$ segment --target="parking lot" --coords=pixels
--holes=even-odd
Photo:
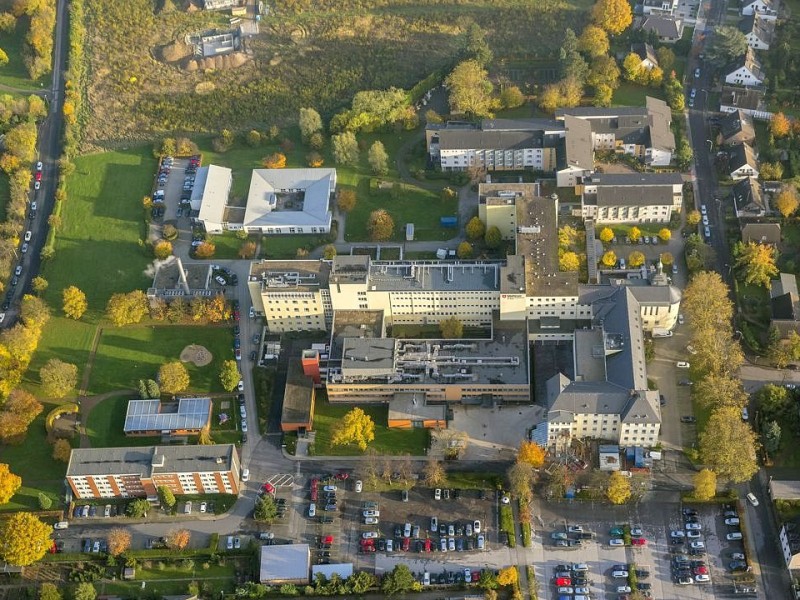
[[[740,592],[750,586],[746,563],[734,565],[741,570],[734,578],[730,563],[740,559],[737,555],[745,552],[742,541],[725,539],[728,534],[740,530],[734,525],[726,525],[723,511],[716,505],[689,508],[677,503],[648,502],[630,509],[602,507],[603,519],[586,518],[593,511],[585,503],[548,506],[543,518],[544,528],[537,529],[537,542],[542,544],[544,560],[535,565],[541,598],[559,599],[558,587],[586,587],[592,597],[624,599],[631,584],[625,577],[612,577],[613,571],[642,571],[648,575],[636,577],[632,584],[645,583],[644,593],[656,598],[692,599],[711,598],[718,594],[733,594],[735,581]],[[595,541],[585,541],[577,548],[557,547],[552,533],[568,532],[569,526],[580,525],[583,531],[595,533]],[[557,586],[559,568],[580,562],[589,568],[582,574],[586,581],[585,585],[578,586],[573,579],[568,585]],[[612,529],[641,528],[640,539],[646,540],[643,545],[611,546]],[[699,537],[687,538],[687,519],[697,521]],[[676,543],[671,542],[671,531],[683,533]],[[705,548],[691,549],[691,541],[700,541]],[[681,577],[691,577],[691,583],[677,583]],[[577,538],[575,534],[569,532],[568,537]],[[704,583],[706,573],[710,581]],[[690,511],[684,516],[683,509]]]

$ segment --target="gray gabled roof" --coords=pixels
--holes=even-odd
[[[460,130],[440,130],[439,135],[439,149],[444,150],[459,150],[464,149],[487,150],[495,149],[500,150],[512,150],[534,148],[542,148],[544,144],[544,138],[541,131],[512,131]]]
[[[741,68],[746,68],[757,78],[762,81],[765,77],[761,63],[755,54],[755,52],[752,48],[748,46],[746,52],[742,55],[738,57],[726,66],[723,70],[723,75],[726,76]]]
[[[592,127],[589,121],[570,115],[565,115],[566,145],[566,166],[569,167],[587,170],[592,170],[594,166],[593,160],[592,139]]]
[[[659,38],[676,39],[681,37],[683,28],[681,19],[672,16],[650,15],[646,15],[641,21],[638,28],[647,32],[654,31]]]
[[[735,171],[745,166],[749,166],[757,171],[759,167],[758,162],[753,149],[748,143],[742,143],[731,147],[729,151],[729,167],[731,172]]]
[[[738,27],[740,31],[746,35],[752,33],[760,40],[766,44],[770,44],[773,38],[775,27],[775,21],[771,19],[764,19],[755,13],[752,15],[745,15],[739,22]]]
[[[750,142],[755,139],[755,131],[752,117],[740,109],[738,109],[729,113],[723,114],[720,120],[720,132],[726,144],[731,142],[729,140]]]

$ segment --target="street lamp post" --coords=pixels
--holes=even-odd
[[[705,141],[708,143],[709,147],[709,154],[711,154],[713,150],[713,145],[712,140],[708,139]]]

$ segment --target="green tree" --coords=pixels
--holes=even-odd
[[[236,360],[227,360],[223,362],[220,374],[220,380],[225,391],[229,392],[233,392],[236,388],[241,377]]]
[[[131,518],[142,518],[146,516],[150,509],[150,503],[145,499],[139,498],[128,503],[126,510],[126,515]]]
[[[668,72],[672,71],[675,61],[675,55],[672,49],[671,49],[666,46],[657,47],[656,54],[657,60],[660,67],[664,72]]]
[[[523,503],[529,502],[532,496],[532,487],[535,480],[535,471],[532,465],[526,462],[517,461],[508,469],[507,474],[511,493]]]
[[[246,135],[245,140],[248,146],[253,147],[257,147],[261,145],[262,137],[261,133],[256,130],[250,130]]]
[[[189,387],[190,381],[189,374],[184,364],[179,361],[172,361],[162,365],[159,370],[158,379],[160,387],[162,392],[168,394],[176,394],[184,391]]]
[[[42,522],[34,515],[28,512],[18,512],[12,514],[0,524],[0,537],[3,541],[0,551],[0,557],[10,565],[21,566],[27,566],[42,559],[52,544],[51,535],[53,530],[51,525]]]
[[[391,239],[394,231],[394,221],[387,211],[383,209],[379,209],[371,212],[367,226],[371,241],[385,241]]]
[[[439,327],[442,337],[446,339],[457,339],[463,337],[463,323],[457,317],[450,317],[439,322]]]
[[[578,49],[590,57],[594,57],[607,55],[610,45],[607,32],[599,27],[589,24],[583,30],[578,40]]]
[[[40,491],[37,496],[39,507],[40,509],[45,511],[50,509],[52,505],[52,501],[49,496],[48,496]]]
[[[736,259],[735,265],[740,271],[744,279],[745,283],[758,286],[771,287],[771,280],[778,276],[779,271],[776,263],[777,259],[777,250],[771,245],[750,242],[746,244],[737,245],[738,251],[734,252]]]
[[[17,157],[22,161],[28,163],[32,163],[36,156],[37,128],[35,122],[24,122],[13,127],[5,133],[5,147],[8,152]]]
[[[73,600],[95,600],[97,596],[96,590],[93,584],[89,582],[82,582],[77,584],[72,594]]]
[[[615,236],[613,230],[609,227],[604,227],[599,234],[599,238],[602,242],[607,243],[611,242]]]
[[[176,502],[176,498],[170,488],[166,486],[159,486],[157,489],[159,500],[162,506],[166,507],[167,509],[171,509],[175,506]]]
[[[739,410],[729,407],[722,407],[713,411],[706,425],[699,437],[700,460],[720,476],[735,483],[747,482],[758,470],[756,455],[757,444],[755,434],[749,425],[743,421]]]
[[[762,429],[762,435],[764,450],[771,455],[776,453],[780,449],[782,430],[777,421],[772,420],[764,422]]]
[[[578,50],[579,44],[577,37],[572,29],[567,28],[559,52],[559,71],[562,78],[572,78],[579,82],[584,82],[589,71],[589,67],[586,61]]]
[[[487,71],[475,60],[467,60],[457,65],[446,79],[445,84],[449,91],[449,102],[452,113],[465,114],[471,117],[491,117],[492,95],[493,85],[489,79]]]
[[[497,226],[492,225],[488,228],[484,237],[484,243],[488,248],[493,250],[499,248],[502,243],[502,234]]]
[[[68,463],[71,456],[71,446],[68,440],[62,438],[56,440],[53,444],[52,459],[64,463]]]
[[[499,98],[501,106],[506,109],[516,108],[523,105],[525,101],[525,97],[519,87],[507,84],[502,87]]]
[[[356,137],[353,132],[348,131],[332,136],[331,140],[334,162],[339,165],[354,166],[359,162],[359,149]]]
[[[375,440],[375,425],[371,417],[367,414],[360,407],[355,407],[343,416],[339,424],[335,429],[331,438],[331,444],[335,446],[344,445],[356,444],[362,451],[366,450],[368,444]]]
[[[254,512],[254,519],[257,521],[269,523],[273,522],[277,516],[278,510],[277,504],[272,496],[268,494],[261,495],[256,502]]]
[[[303,141],[307,143],[313,134],[323,130],[323,123],[320,115],[314,108],[300,108],[298,123]]]
[[[485,38],[485,34],[479,25],[473,22],[468,27],[466,32],[465,49],[465,58],[474,60],[481,66],[485,67],[492,61],[493,55],[491,50]]]
[[[723,26],[714,27],[714,34],[709,42],[705,47],[706,60],[711,62],[718,66],[722,66],[746,53],[748,49],[748,44],[745,35],[735,26]]]
[[[471,257],[473,252],[473,246],[467,241],[462,241],[458,246],[456,252],[458,258],[463,259],[467,259]]]
[[[628,501],[631,496],[631,489],[630,480],[622,475],[619,471],[614,471],[610,475],[606,489],[606,498],[613,504],[622,504]]]
[[[42,583],[39,589],[39,595],[38,593],[39,600],[62,600],[62,595],[59,589],[55,584],[49,583]]]
[[[88,308],[88,303],[85,295],[80,289],[75,286],[69,286],[62,291],[63,309],[64,314],[69,318],[79,320]]]
[[[78,373],[78,369],[76,365],[64,362],[56,358],[51,358],[41,368],[39,372],[44,394],[49,397],[54,398],[63,398],[73,390],[77,385]]]
[[[323,258],[326,260],[333,260],[337,255],[337,251],[336,246],[332,244],[329,244],[324,247],[323,252]]]
[[[794,401],[789,391],[785,387],[773,384],[767,384],[756,393],[756,401],[760,412],[763,418],[768,420],[782,418],[788,415],[794,403]]]
[[[682,169],[686,169],[690,166],[693,159],[693,152],[691,146],[686,138],[681,137],[678,143],[675,155],[675,161],[677,166]]]
[[[397,564],[391,572],[384,574],[381,586],[381,592],[388,596],[393,596],[397,594],[404,594],[413,591],[419,591],[422,585],[417,581],[407,565],[403,564]]]
[[[608,33],[613,36],[620,34],[631,25],[633,19],[631,6],[627,0],[598,0],[593,7],[591,13],[593,23]]]
[[[368,152],[368,162],[370,165],[372,172],[377,175],[385,175],[388,171],[388,162],[389,158],[382,142],[376,140],[371,146]]]
[[[708,469],[703,469],[693,476],[694,493],[693,494],[696,499],[704,501],[710,500],[715,497],[716,493],[717,476],[714,472]]]

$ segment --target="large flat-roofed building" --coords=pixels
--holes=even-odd
[[[289,544],[285,545],[261,546],[259,582],[267,585],[302,584],[308,584],[310,579],[310,571],[311,565],[310,548],[309,544]]]
[[[156,500],[158,487],[166,485],[175,495],[194,494],[239,494],[240,460],[234,444],[210,445],[129,447],[86,449],[72,449],[65,479],[77,499],[145,497]]]
[[[429,125],[426,130],[426,140],[430,160],[444,171],[462,171],[472,166],[481,166],[490,171],[513,170],[530,170],[550,172],[556,167],[558,140],[564,136],[563,126],[552,121],[540,119],[517,120],[503,119],[487,119],[478,124],[455,122]]]
[[[182,435],[198,434],[203,427],[211,426],[212,403],[210,398],[180,398],[177,402],[164,404],[160,399],[132,400],[128,403],[123,429],[126,436]]]
[[[281,431],[297,431],[303,429],[310,430],[313,425],[313,420],[315,400],[314,380],[304,372],[303,363],[294,357],[289,359],[281,416]],[[313,355],[318,356],[315,351]]]
[[[331,227],[332,217],[330,203],[336,188],[336,170],[331,168],[308,168],[306,169],[255,169],[252,174],[243,224],[248,233],[277,234],[328,233]]]
[[[326,386],[330,401],[358,401],[389,402],[399,393],[418,393],[420,401],[461,402],[486,398],[515,402],[530,402],[528,342],[524,328],[517,324],[495,328],[491,339],[409,339],[354,337],[347,337],[332,340]]]
[[[275,261],[265,260],[251,263],[248,284],[252,303],[257,313],[263,314],[268,331],[275,333],[283,333],[291,331],[328,330],[333,315],[328,284],[331,263],[316,260]]]
[[[679,173],[621,173],[619,174],[595,174],[585,180],[581,200],[581,214],[584,219],[592,219],[599,224],[610,223],[668,223],[673,215],[682,212],[683,190],[683,179]]]

